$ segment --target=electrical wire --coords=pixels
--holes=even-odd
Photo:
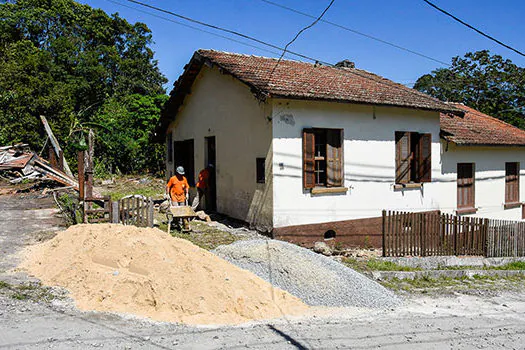
[[[282,58],[287,51],[288,47],[294,42],[295,42],[300,35],[305,31],[312,27],[320,21],[333,4],[335,0],[331,0],[331,1],[321,14],[321,15],[316,18],[311,24],[301,29],[290,42],[287,43],[284,49],[275,66],[272,71],[272,74],[270,74],[270,79],[273,73],[273,72],[280,62]]]
[[[489,35],[485,33],[471,25],[467,23],[455,16],[427,0],[423,0],[425,3],[446,15],[452,18],[456,21],[464,25],[480,34],[485,37],[495,42],[504,47],[513,51],[522,56],[525,56],[525,54],[514,48]]]
[[[126,1],[164,13],[183,19],[187,21],[201,25],[206,27],[225,32],[256,42],[265,46],[283,51],[285,49],[278,46],[239,32],[207,23],[185,16],[154,6],[135,0],[126,0]],[[412,89],[407,89],[402,84],[394,85],[385,81],[380,77],[375,78],[361,73],[356,70],[342,69],[338,70],[344,74],[352,74],[379,84],[382,84],[390,88],[401,90],[418,96],[422,93]],[[307,56],[303,54],[288,50],[287,52],[292,55],[320,64],[331,67],[339,68],[333,64],[322,60]],[[112,1],[114,0],[107,0]]]
[[[178,25],[211,35],[217,37],[231,41],[242,45],[260,50],[269,53],[277,55],[281,54],[278,51],[274,51],[267,49],[261,47],[256,45],[251,44],[223,35],[219,34],[206,30],[190,25],[181,22],[162,16],[158,15],[148,11],[142,10],[138,8],[127,5],[118,1],[112,0],[107,0],[107,1],[118,5],[124,7],[146,14],[156,18],[162,19]]]
[[[356,30],[340,24],[324,19],[319,20],[324,23],[367,38],[390,46],[404,51],[421,57],[447,66],[452,66],[448,63],[434,58],[424,54],[390,42]],[[284,5],[268,0],[258,0],[271,5],[300,15],[314,19],[316,18],[315,16]]]
[[[278,46],[264,41],[248,35],[232,30],[218,26],[210,24],[185,16],[154,6],[135,0],[126,0],[126,1],[164,13],[168,14],[187,21],[220,31],[224,32],[247,39],[272,48],[281,51],[285,49]],[[286,51],[295,56],[303,58],[313,62],[319,62],[326,65],[332,65],[326,62],[322,62],[314,58],[296,52],[290,51]]]

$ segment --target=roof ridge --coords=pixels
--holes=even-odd
[[[273,57],[263,56],[251,54],[236,53],[234,52],[224,51],[212,49],[198,49],[197,52],[213,52],[237,56],[248,57],[253,57],[257,58],[268,59],[276,61],[280,59]],[[314,65],[311,63],[292,59],[284,58],[279,60],[281,61],[286,61],[295,62]],[[327,65],[322,65],[325,66]]]

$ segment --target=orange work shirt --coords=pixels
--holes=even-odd
[[[170,194],[172,201],[181,202],[185,202],[186,196],[186,192],[190,187],[186,179],[183,175],[179,180],[176,175],[170,178],[170,179],[167,185],[167,188]]]
[[[198,180],[196,187],[200,189],[205,190],[208,186],[208,182],[210,175],[210,173],[208,169],[206,168],[199,173]]]

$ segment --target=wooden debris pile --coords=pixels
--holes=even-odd
[[[0,171],[9,178],[11,183],[19,183],[26,179],[45,179],[52,180],[61,184],[72,188],[78,190],[78,183],[75,178],[67,174],[56,166],[45,160],[29,149],[28,145],[24,144],[17,144],[19,145],[0,147]]]

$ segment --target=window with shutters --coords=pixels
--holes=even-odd
[[[516,207],[520,205],[519,200],[519,171],[520,165],[516,162],[506,162],[505,165],[505,207],[508,208]]]
[[[471,212],[475,212],[475,188],[474,167],[474,163],[457,163],[457,204],[458,212],[463,213]]]
[[[396,157],[396,184],[420,183],[431,182],[431,134],[403,131],[395,131]]]
[[[323,129],[313,128],[303,130],[303,187],[306,189],[312,189],[316,187],[343,187],[343,142],[344,138],[342,129]]]

